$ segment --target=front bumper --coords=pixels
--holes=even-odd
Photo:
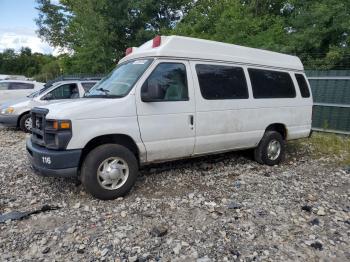
[[[0,124],[1,124],[8,127],[17,127],[19,116],[20,115],[8,115],[0,114]]]
[[[66,177],[77,177],[80,158],[81,156],[82,150],[79,149],[75,150],[62,150],[60,151],[47,149],[43,147],[36,145],[32,143],[30,138],[28,137],[26,145],[28,156],[32,166],[36,173],[43,176]]]

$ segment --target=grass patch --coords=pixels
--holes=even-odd
[[[311,139],[302,139],[290,142],[288,151],[292,153],[295,152],[308,152],[312,158],[319,158],[323,157],[332,158],[339,164],[350,165],[350,136],[341,135],[329,133],[317,132],[313,132]]]

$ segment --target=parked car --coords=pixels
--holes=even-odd
[[[96,84],[97,80],[92,81],[88,80],[80,81],[76,80],[74,81],[65,81],[57,82],[52,85],[47,86],[31,94],[25,98],[19,100],[9,101],[3,104],[0,108],[0,124],[10,127],[18,127],[22,130],[26,132],[30,132],[32,127],[32,119],[30,113],[30,111],[33,107],[51,104],[65,101],[76,98],[80,98]]]
[[[0,83],[0,107],[5,101],[12,100],[22,98],[23,98],[30,94],[43,88],[44,87],[44,83],[36,82],[37,81],[17,80],[1,80]]]
[[[98,199],[113,199],[125,195],[135,183],[139,167],[151,163],[198,156],[234,150],[253,148],[256,161],[263,164],[276,165],[282,161],[285,153],[285,142],[289,140],[308,137],[311,131],[312,97],[309,85],[304,73],[303,65],[298,57],[267,51],[210,41],[176,36],[164,37],[159,36],[137,48],[128,48],[125,57],[119,61],[119,65],[103,80],[93,87],[84,98],[66,103],[48,105],[33,109],[32,113],[34,125],[31,138],[27,140],[27,148],[29,159],[37,173],[46,176],[74,176],[80,179],[86,190]]]

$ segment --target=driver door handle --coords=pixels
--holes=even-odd
[[[194,127],[194,117],[191,113],[191,115],[189,115],[189,124],[191,129],[195,128]]]

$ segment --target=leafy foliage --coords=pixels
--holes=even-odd
[[[130,46],[138,46],[158,34],[176,34],[220,41],[286,53],[299,56],[307,69],[327,69],[350,68],[350,1],[336,0],[120,0],[116,1],[106,0],[60,0],[58,5],[49,0],[36,0],[38,4],[39,16],[37,20],[38,35],[55,47],[62,47],[70,52],[56,58],[39,54],[31,54],[31,51],[25,48],[17,55],[13,50],[5,50],[0,56],[0,72],[25,74],[29,76],[37,75],[42,78],[60,73],[106,73],[114,67],[116,61],[122,57],[126,48]]]
[[[67,72],[86,73],[99,73],[109,71],[114,65],[115,59],[119,60],[124,55],[125,49],[129,46],[134,46],[146,41],[164,29],[172,29],[187,9],[188,0],[121,0],[117,1],[101,0],[61,0],[61,4],[57,5],[53,4],[48,0],[38,0],[40,16],[37,20],[39,28],[38,32],[40,36],[53,45],[68,48],[73,51]]]
[[[37,53],[32,53],[31,49],[26,47],[27,48],[22,48],[20,52],[16,53],[13,49],[7,49],[0,53],[0,73],[5,74],[14,74],[25,75],[29,77],[34,77],[38,80],[45,81],[59,75],[60,69],[57,59],[51,55],[45,55]]]
[[[290,1],[254,0],[249,1],[239,0],[199,0],[172,33],[215,40],[287,53],[299,56],[307,68],[328,69],[350,67],[350,2],[337,0],[310,0],[306,1],[296,0]]]

